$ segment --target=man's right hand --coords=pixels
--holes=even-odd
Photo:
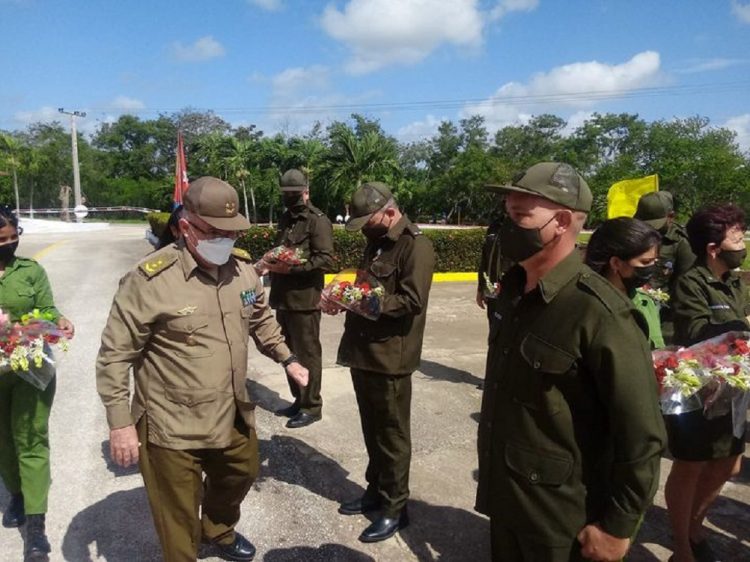
[[[123,467],[127,467],[137,463],[139,459],[139,443],[135,425],[130,425],[125,427],[110,430],[110,456],[117,464]]]
[[[476,302],[478,306],[482,309],[486,308],[485,307],[485,302],[483,292],[481,289],[478,289],[476,295]]]

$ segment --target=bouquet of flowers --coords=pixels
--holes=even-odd
[[[67,341],[52,320],[52,316],[35,309],[30,313],[22,316],[19,322],[11,322],[9,316],[0,309],[0,376],[12,372],[39,389],[44,390],[55,375],[55,364],[50,346],[58,343],[63,351],[67,351]]]
[[[327,301],[371,320],[376,320],[380,315],[382,307],[382,299],[385,294],[385,290],[371,275],[364,271],[356,270],[353,281],[349,280],[352,272],[343,272],[339,274],[328,284],[322,289],[321,301]]]
[[[661,308],[670,306],[668,304],[670,299],[670,295],[665,291],[663,289],[651,287],[651,286],[647,284],[640,288],[641,291],[647,295]]]
[[[500,292],[501,286],[499,280],[493,283],[486,272],[483,272],[483,294],[484,298],[488,299],[492,299],[497,298]]]
[[[678,414],[699,409],[703,409],[707,419],[733,412],[744,421],[750,389],[750,332],[730,332],[696,344],[687,348],[671,348],[653,351],[653,359],[655,372],[660,389],[660,400],[663,414]],[[744,410],[740,413],[737,409],[741,409],[744,403]]]
[[[305,251],[301,248],[292,248],[284,245],[280,245],[273,248],[264,254],[262,260],[267,263],[271,264],[276,263],[283,263],[289,265],[301,265],[308,261]]]

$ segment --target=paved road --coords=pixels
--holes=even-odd
[[[421,371],[414,375],[411,526],[392,541],[366,546],[355,538],[368,522],[363,516],[344,517],[335,512],[339,502],[362,493],[366,461],[355,401],[347,371],[335,365],[335,353],[342,329],[342,318],[324,318],[322,332],[324,351],[324,420],[305,429],[287,430],[272,410],[287,403],[289,393],[280,367],[256,353],[251,359],[253,392],[259,402],[258,419],[262,464],[261,475],[244,504],[239,529],[258,546],[258,560],[271,561],[475,561],[488,561],[488,522],[472,510],[475,487],[475,439],[485,354],[486,318],[473,303],[473,287],[469,284],[441,284],[433,287]],[[100,336],[119,277],[149,250],[141,227],[119,226],[97,232],[23,235],[20,254],[38,256],[50,275],[59,308],[76,322],[77,336],[60,366],[57,395],[51,421],[53,477],[48,524],[54,560],[156,561],[159,552],[140,476],[133,470],[118,469],[109,462],[105,415],[94,388],[93,366]],[[750,559],[749,496],[747,479],[729,485],[710,519],[727,560]],[[661,491],[639,538],[644,542],[634,548],[632,560],[665,560],[670,554],[666,518]],[[22,560],[22,537],[20,531],[0,529],[0,560]],[[7,504],[7,493],[0,484],[0,510]]]

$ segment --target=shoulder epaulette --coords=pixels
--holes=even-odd
[[[312,214],[319,217],[325,215],[325,213],[316,207],[312,205],[308,204],[308,208]]]
[[[610,282],[600,275],[592,271],[582,272],[578,279],[578,284],[588,289],[604,306],[611,313],[628,308],[630,304],[625,294],[614,287]]]
[[[418,236],[423,234],[422,230],[416,225],[412,223],[408,223],[406,226],[405,230],[409,232],[412,236]]]
[[[236,247],[232,249],[232,255],[237,258],[246,261],[252,261],[252,257],[251,257],[250,253],[243,249]]]
[[[173,265],[177,260],[177,254],[170,255],[158,255],[154,256],[150,259],[145,260],[139,265],[139,269],[144,272],[148,278],[152,278],[161,272]]]

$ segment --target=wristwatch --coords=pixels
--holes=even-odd
[[[282,361],[281,364],[284,368],[286,368],[291,364],[297,362],[298,364],[299,360],[295,354],[291,354],[288,358]]]

